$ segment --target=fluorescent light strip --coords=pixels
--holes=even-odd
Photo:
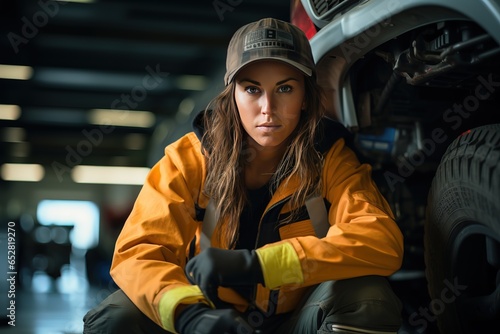
[[[147,111],[135,110],[104,109],[103,109],[91,109],[89,115],[89,123],[100,125],[121,126],[133,127],[150,128],[155,124],[156,120],[155,115],[151,112]]]
[[[29,66],[14,65],[10,65],[0,64],[0,78],[6,79],[23,80],[29,80],[31,77],[33,73],[33,68]]]
[[[38,182],[42,180],[45,174],[45,170],[43,166],[38,164],[26,164],[10,163],[6,163],[1,166],[0,174],[2,178],[7,181],[17,181],[34,182]]]
[[[142,185],[145,182],[147,174],[149,173],[150,169],[146,167],[129,167],[101,166],[79,165],[73,168],[71,174],[73,180],[77,183],[104,184]]]
[[[18,120],[21,115],[21,110],[20,106],[16,105],[4,104],[0,104],[0,119],[3,120]]]
[[[181,75],[183,76],[179,76],[176,80],[176,83],[177,87],[184,90],[201,91],[205,90],[207,88],[208,84],[208,80],[205,76],[195,75]]]
[[[2,132],[1,140],[5,142],[14,143],[19,143],[24,142],[24,141],[26,137],[26,132],[24,128],[18,127],[5,127]]]

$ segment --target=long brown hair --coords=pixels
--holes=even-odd
[[[253,152],[246,144],[246,133],[242,125],[234,97],[235,84],[233,80],[209,105],[205,113],[204,121],[205,131],[202,141],[206,154],[207,174],[205,184],[205,191],[213,200],[219,214],[219,222],[214,233],[220,245],[227,247],[232,247],[237,238],[240,215],[247,201],[243,172],[246,163],[252,159]],[[305,77],[305,100],[306,110],[302,111],[301,120],[292,134],[289,145],[271,181],[273,190],[290,175],[296,174],[301,182],[291,197],[290,202],[292,208],[297,209],[304,204],[307,197],[321,190],[321,177],[322,159],[321,154],[314,149],[315,140],[318,139],[318,125],[324,113],[323,94],[314,77]]]

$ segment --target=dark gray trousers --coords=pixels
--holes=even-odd
[[[350,279],[334,281],[328,281],[311,288],[309,292],[303,299],[296,311],[283,315],[268,316],[256,311],[250,311],[244,314],[243,318],[252,326],[257,326],[262,334],[310,334],[339,333],[396,333],[401,325],[401,302],[394,293],[385,277],[375,276],[366,276]],[[118,290],[84,316],[84,334],[109,334],[113,333],[148,334],[164,334],[168,333],[142,313],[121,290]]]

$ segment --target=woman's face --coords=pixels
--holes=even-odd
[[[241,70],[235,78],[235,100],[243,126],[249,137],[249,142],[262,148],[277,148],[287,144],[286,140],[298,125],[301,113],[305,106],[305,90],[304,75],[298,70],[291,66],[279,61],[266,60],[252,63]]]

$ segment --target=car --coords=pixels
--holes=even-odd
[[[402,268],[389,279],[403,302],[403,325],[399,333],[498,333],[500,326],[500,206],[500,0],[291,0],[291,21],[305,31],[310,41],[317,66],[318,81],[324,89],[329,116],[342,122],[351,132],[361,157],[373,166],[373,176],[391,206],[405,238],[405,253]]]

